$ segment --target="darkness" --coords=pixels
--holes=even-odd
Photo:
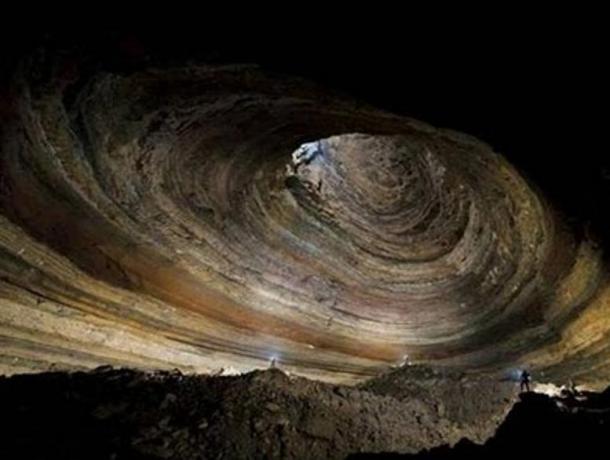
[[[606,243],[610,243],[610,221],[606,208],[606,197],[610,195],[610,159],[604,137],[608,117],[605,112],[608,102],[606,59],[608,36],[594,12],[584,15],[569,11],[562,18],[548,12],[536,17],[532,14],[500,15],[486,21],[473,16],[467,21],[449,14],[444,17],[386,13],[365,15],[360,22],[340,15],[304,17],[297,11],[288,20],[235,18],[220,15],[217,20],[209,14],[176,20],[171,14],[167,24],[143,18],[133,22],[126,19],[122,25],[84,25],[76,21],[2,32],[4,70],[12,68],[19,58],[39,46],[64,53],[76,49],[100,67],[110,62],[119,67],[135,68],[152,63],[217,62],[254,62],[271,71],[300,76],[386,110],[416,118],[436,126],[459,130],[480,138],[508,157],[526,176],[539,186],[576,227],[589,226]]]
[[[10,75],[20,59],[41,48],[49,54],[85,56],[89,67],[110,66],[124,71],[146,65],[191,62],[254,62],[271,71],[304,77],[375,106],[438,126],[462,131],[482,139],[503,154],[546,194],[577,230],[587,226],[605,245],[610,245],[610,215],[607,202],[610,192],[610,158],[606,136],[608,117],[608,29],[598,23],[605,17],[591,12],[587,18],[569,12],[561,21],[549,13],[533,19],[528,12],[520,12],[520,17],[501,24],[496,19],[471,18],[477,27],[448,15],[441,21],[436,13],[424,21],[415,16],[386,14],[384,18],[353,23],[349,17],[331,18],[322,13],[311,21],[294,21],[296,10],[289,20],[248,20],[227,28],[208,14],[168,25],[142,17],[136,22],[125,20],[123,25],[93,25],[77,19],[61,22],[48,21],[39,13],[41,25],[24,24],[26,18],[5,15],[0,32],[0,106],[8,89]],[[567,437],[575,425],[568,424],[549,431],[548,442],[560,433]],[[602,440],[602,427],[590,432]],[[97,15],[93,9],[88,17]]]

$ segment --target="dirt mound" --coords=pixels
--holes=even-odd
[[[179,373],[147,373],[125,370],[100,369],[89,373],[55,373],[16,376],[0,379],[0,401],[6,425],[3,431],[5,438],[0,451],[0,458],[177,459],[263,458],[303,459],[343,458],[356,452],[417,452],[425,448],[456,442],[464,436],[482,440],[494,433],[498,421],[510,407],[514,386],[510,383],[481,379],[470,380],[460,374],[418,368],[394,372],[358,388],[327,384],[287,375],[278,370],[258,371],[236,377],[186,376]],[[484,416],[478,419],[473,415],[475,410],[484,410]]]
[[[445,368],[434,368],[422,366],[406,366],[362,384],[359,388],[379,395],[390,396],[398,400],[405,406],[435,407],[437,416],[431,423],[437,423],[441,420],[449,420],[460,434],[476,442],[484,442],[504,419],[516,398],[516,389],[515,384],[487,376],[470,375]],[[452,443],[459,439],[451,438]]]
[[[418,454],[411,455],[389,454],[355,454],[349,457],[351,460],[412,459],[482,459],[549,458],[601,458],[601,452],[607,451],[607,440],[610,433],[610,390],[603,393],[575,393],[565,392],[557,397],[549,397],[543,394],[525,393],[521,395],[521,399],[512,409],[493,437],[483,444],[477,444],[467,439],[463,439],[453,447],[446,445],[423,451]]]

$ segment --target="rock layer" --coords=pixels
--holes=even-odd
[[[608,287],[599,249],[592,241],[572,234],[539,191],[488,145],[469,136],[400,117],[331,94],[307,82],[266,75],[253,66],[211,66],[153,67],[127,71],[102,68],[85,72],[73,61],[36,62],[32,58],[16,73],[2,113],[0,173],[0,302],[1,372],[14,373],[55,367],[73,369],[106,363],[144,368],[179,368],[185,371],[242,371],[265,367],[273,357],[287,370],[323,380],[355,382],[404,361],[433,363],[477,370],[495,370],[527,363],[555,381],[569,376],[595,386],[607,380]]]

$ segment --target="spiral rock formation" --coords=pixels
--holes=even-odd
[[[609,373],[607,336],[610,324],[607,285],[599,248],[589,240],[574,236],[540,192],[489,146],[472,137],[387,113],[326,92],[307,82],[270,76],[251,66],[194,66],[82,72],[70,61],[44,66],[29,62],[17,72],[3,107],[0,167],[0,371],[14,373],[55,367],[73,369],[106,363],[144,368],[179,368],[186,371],[246,370],[263,367],[274,357],[287,370],[330,381],[358,381],[400,362],[429,362],[471,369],[502,369],[527,362],[557,381],[570,375],[594,386],[606,381]]]

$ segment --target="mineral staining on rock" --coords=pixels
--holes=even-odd
[[[28,372],[49,368],[74,369],[106,364],[199,372],[250,370],[267,366],[272,356],[286,369],[305,376],[338,382],[357,382],[405,359],[482,370],[494,370],[526,362],[554,380],[569,375],[593,386],[607,380],[608,287],[598,247],[571,234],[547,201],[503,157],[475,138],[393,115],[328,94],[304,82],[267,76],[255,68],[244,66],[201,66],[86,72],[67,80],[61,62],[25,65],[14,77],[12,95],[2,113],[0,172],[0,332],[3,344],[0,363],[2,373]]]

